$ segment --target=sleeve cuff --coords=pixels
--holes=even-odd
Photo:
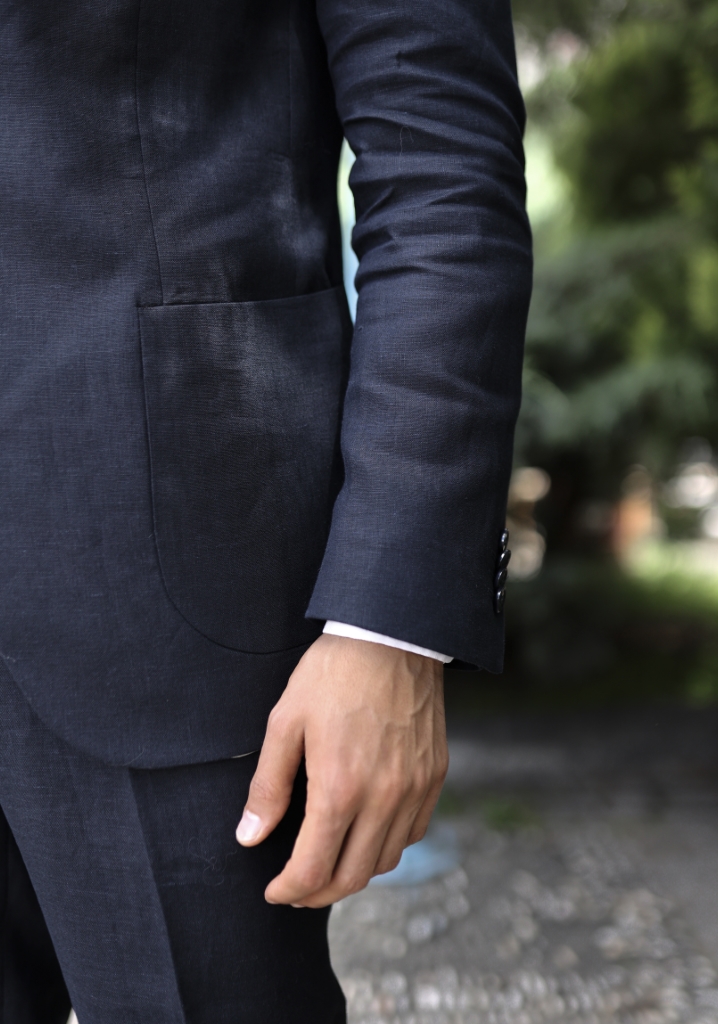
[[[453,657],[420,647],[416,645],[348,624],[328,620],[325,624],[323,632],[329,634],[363,640],[381,644],[432,658],[446,664],[452,661]]]

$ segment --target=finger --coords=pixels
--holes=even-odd
[[[356,817],[349,830],[337,860],[333,874],[327,884],[322,888],[304,897],[301,901],[301,905],[313,908],[326,907],[366,887],[375,871],[375,867],[391,824],[391,819],[387,820],[385,816],[381,817],[375,812],[366,811]]]
[[[422,839],[426,832],[443,787],[443,777],[431,787],[415,818],[407,839],[406,845],[412,845]]]
[[[356,814],[356,807],[349,802],[333,799],[329,793],[317,793],[310,780],[305,817],[296,840],[292,854],[283,871],[271,881],[264,894],[267,900],[274,903],[301,903],[312,893],[324,888],[330,881],[348,831]]]
[[[374,870],[374,874],[382,874],[392,870],[398,865],[405,848],[421,840],[425,834],[442,788],[443,778],[432,785],[419,806],[409,804],[397,815],[387,834]]]
[[[372,874],[379,875],[391,871],[398,866],[403,852],[408,843],[409,834],[413,826],[416,813],[415,807],[410,814],[404,813],[396,818],[386,835],[374,867]]]
[[[382,874],[392,870],[398,865],[405,847],[411,844],[410,836],[416,829],[417,816],[422,813],[427,801],[420,799],[406,804],[397,815],[387,834],[375,866],[374,874]]]
[[[291,799],[294,782],[303,754],[303,732],[301,726],[295,722],[286,724],[279,714],[273,712],[270,718],[265,739],[250,787],[242,818],[237,827],[236,834],[237,841],[244,846],[258,845],[273,830],[286,813]]]

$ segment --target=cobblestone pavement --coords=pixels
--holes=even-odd
[[[458,845],[458,865],[418,885],[373,886],[339,904],[333,911],[330,932],[333,959],[348,998],[350,1024],[532,1024],[536,1022],[655,1024],[718,1024],[718,790],[713,738],[718,735],[716,718],[688,713],[655,721],[649,713],[630,719],[583,721],[568,730],[566,720],[547,728],[545,722],[514,729],[500,722],[500,742],[487,724],[483,735],[456,738],[454,764],[440,821],[445,834]]]

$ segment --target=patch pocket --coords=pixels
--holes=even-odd
[[[311,642],[317,636],[317,625],[304,619],[326,542],[334,499],[341,483],[339,432],[351,327],[342,287],[297,297],[254,302],[171,305],[139,308],[139,317],[150,454],[154,527],[161,570],[169,597],[184,618],[208,638],[224,646],[248,652],[269,653]]]

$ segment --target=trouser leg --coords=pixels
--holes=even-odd
[[[38,896],[73,1005],[82,1024],[185,1024],[164,917],[137,817],[137,811],[127,770],[110,768],[69,747],[43,726],[12,681],[0,676],[0,802]]]
[[[239,848],[233,836],[256,763],[256,757],[149,772],[106,766],[62,742],[40,723],[14,684],[0,677],[0,800],[38,895],[80,1024],[299,1024],[344,1024],[344,1001],[329,964],[326,934],[327,912],[268,906],[262,895],[266,884],[288,859],[304,808],[300,783],[289,814],[271,837],[254,849]]]
[[[344,999],[330,966],[327,937],[328,910],[310,910],[268,905],[263,897],[267,884],[285,866],[302,818],[305,799],[304,779],[299,778],[289,812],[272,835],[259,846],[248,850],[237,845],[234,834],[257,762],[257,754],[240,760],[156,771],[133,771],[131,775],[139,815],[166,920],[185,1011],[191,1024],[344,1024]]]
[[[16,844],[4,816],[0,810],[0,1024],[66,1024],[70,1010],[70,1000],[40,906]]]

